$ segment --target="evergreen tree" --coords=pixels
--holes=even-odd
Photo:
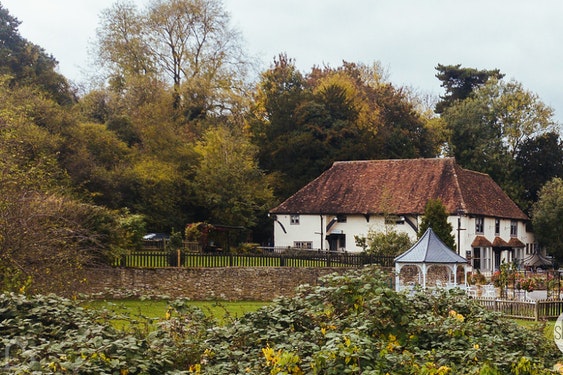
[[[457,249],[456,248],[454,235],[452,234],[453,228],[451,224],[447,222],[448,214],[445,207],[440,199],[431,199],[427,202],[421,224],[419,230],[418,236],[420,237],[425,233],[428,228],[431,228],[436,234],[447,246],[453,250]]]

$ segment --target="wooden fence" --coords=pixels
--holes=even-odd
[[[514,318],[534,320],[556,320],[563,311],[563,301],[559,300],[516,301],[510,300],[476,298],[476,301],[485,308],[491,311],[497,311],[508,317]]]
[[[145,250],[132,252],[117,259],[113,262],[113,266],[120,267],[156,268],[169,267],[360,267],[371,264],[376,264],[386,267],[392,267],[394,263],[394,257],[376,256],[360,253],[346,253],[311,251],[290,251],[282,252],[268,251],[257,254],[232,254],[195,252],[183,251],[169,252],[158,250]]]

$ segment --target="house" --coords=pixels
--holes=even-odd
[[[363,249],[356,244],[355,236],[365,237],[369,231],[385,231],[389,225],[399,232],[405,232],[415,242],[427,200],[439,198],[446,207],[456,240],[458,254],[468,259],[474,270],[489,273],[499,268],[502,262],[521,261],[537,251],[533,233],[529,231],[529,219],[488,175],[461,168],[452,157],[428,159],[378,160],[336,162],[327,170],[271,211],[270,215],[274,218],[274,243],[276,247],[290,247],[336,251],[359,252]]]

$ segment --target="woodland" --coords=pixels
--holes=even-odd
[[[326,170],[334,161],[372,159],[424,158],[453,156],[462,167],[489,174],[532,219],[541,218],[540,240],[556,257],[563,254],[561,233],[563,157],[562,131],[551,108],[516,80],[505,80],[501,70],[469,68],[458,64],[436,66],[436,76],[444,90],[439,99],[426,96],[411,88],[395,86],[379,63],[344,62],[339,66],[312,66],[309,71],[298,71],[292,58],[282,52],[261,72],[246,52],[241,37],[218,0],[160,0],[143,9],[130,2],[117,2],[101,14],[91,60],[97,74],[84,83],[71,82],[57,71],[57,58],[19,34],[20,21],[0,4],[0,226],[0,268],[4,285],[25,285],[32,277],[63,286],[74,272],[87,265],[106,263],[110,258],[139,245],[139,235],[148,232],[182,232],[188,223],[204,222],[248,228],[249,242],[270,243],[272,226],[267,211]]]

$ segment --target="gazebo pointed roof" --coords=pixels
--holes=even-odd
[[[553,261],[536,252],[535,253],[528,257],[523,260],[523,262],[524,266],[529,267],[554,266],[553,265]]]
[[[423,263],[454,264],[462,264],[467,263],[467,260],[456,253],[443,243],[442,241],[431,228],[428,228],[422,237],[408,250],[395,258],[395,263],[410,263],[419,264]]]

